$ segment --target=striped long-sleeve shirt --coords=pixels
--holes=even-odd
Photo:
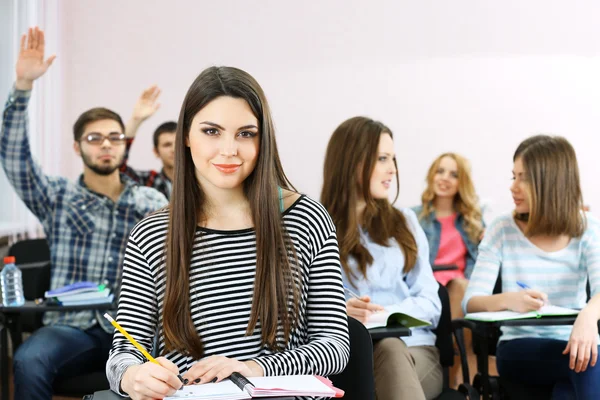
[[[464,311],[471,297],[491,295],[500,270],[502,279],[502,292],[515,292],[521,290],[516,281],[522,282],[535,289],[547,293],[550,304],[563,307],[581,309],[586,305],[586,285],[589,277],[592,297],[600,291],[600,249],[599,220],[587,215],[587,228],[581,238],[572,238],[567,246],[559,251],[549,252],[544,251],[529,241],[517,225],[512,215],[506,215],[499,218],[487,229],[483,240],[480,245],[477,261],[463,301]],[[503,327],[501,341],[527,337],[568,340],[572,326],[525,326],[521,327]]]
[[[349,356],[349,340],[338,245],[332,220],[322,205],[302,195],[294,204],[283,213],[283,222],[294,244],[302,275],[300,281],[299,325],[291,335],[285,351],[273,352],[260,344],[260,320],[252,335],[246,336],[252,303],[256,265],[256,238],[254,229],[225,231],[197,228],[190,268],[190,301],[193,322],[204,345],[205,356],[220,355],[241,360],[254,360],[262,367],[265,376],[275,375],[308,374],[330,375],[340,372],[344,369]],[[164,338],[162,330],[162,311],[165,286],[165,266],[164,249],[168,224],[168,210],[147,217],[132,230],[126,250],[117,321],[144,347],[151,350],[156,328],[159,333],[159,353],[177,365],[182,374],[198,360],[177,352],[165,352]],[[146,359],[119,332],[115,332],[112,349],[106,368],[112,390],[119,392],[122,375],[129,366],[143,363]]]

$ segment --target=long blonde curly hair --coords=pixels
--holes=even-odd
[[[481,235],[483,231],[482,212],[479,203],[479,199],[477,195],[473,184],[469,162],[463,157],[455,153],[445,153],[436,158],[430,167],[426,178],[427,186],[422,195],[422,211],[419,216],[420,219],[428,218],[431,214],[435,212],[433,203],[435,198],[434,183],[434,179],[440,165],[441,161],[444,157],[449,157],[456,161],[458,172],[458,190],[454,199],[454,210],[462,215],[464,219],[464,229],[471,241],[479,244]]]

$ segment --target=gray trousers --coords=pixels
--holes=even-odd
[[[400,338],[386,338],[374,343],[374,371],[376,396],[377,400],[428,400],[433,399],[441,393],[443,384],[443,377],[442,368],[439,362],[439,350],[434,346],[417,346],[409,347]]]

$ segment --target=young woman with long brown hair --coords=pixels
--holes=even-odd
[[[514,212],[497,218],[487,230],[479,249],[479,255],[463,303],[466,312],[505,311],[527,312],[537,310],[547,304],[581,310],[573,326],[537,326],[503,327],[496,355],[498,373],[507,379],[534,385],[554,385],[554,399],[595,399],[600,397],[600,369],[596,364],[598,352],[598,321],[600,317],[600,234],[598,221],[582,213],[583,205],[576,154],[570,143],[564,138],[540,135],[529,138],[520,144],[513,157],[513,183],[510,189],[515,205]],[[502,294],[492,294],[499,272],[502,279]],[[592,298],[586,305],[586,284],[589,280]],[[520,285],[527,285],[532,289],[521,289]]]
[[[435,335],[431,330],[437,326],[441,311],[437,284],[431,270],[426,238],[413,211],[409,209],[397,210],[388,199],[390,186],[399,181],[391,130],[381,123],[364,117],[356,117],[343,122],[334,132],[327,147],[321,201],[331,215],[337,228],[344,283],[362,296],[360,299],[350,298],[346,302],[348,314],[364,323],[373,313],[392,306],[431,323],[430,327],[413,329],[412,336],[404,338],[386,338],[374,344],[374,351],[376,392],[378,400],[397,399],[433,399],[441,392],[443,381]]]
[[[250,75],[238,69],[227,67],[211,67],[202,72],[192,84],[183,103],[176,133],[175,172],[170,206],[145,219],[132,230],[126,252],[117,321],[141,344],[150,350],[157,328],[161,366],[150,363],[119,333],[115,334],[107,371],[112,390],[136,399],[160,398],[173,393],[181,386],[177,372],[190,382],[201,383],[227,378],[234,370],[246,376],[301,374],[328,375],[343,371],[349,355],[349,340],[338,248],[334,225],[323,207],[306,196],[297,194],[285,176],[279,159],[269,107],[262,89]]]

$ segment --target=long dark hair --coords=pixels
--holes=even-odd
[[[277,150],[271,113],[265,96],[260,86],[252,76],[242,70],[230,67],[210,67],[202,72],[190,86],[182,106],[177,126],[175,145],[175,164],[166,249],[166,284],[162,314],[166,351],[176,350],[200,359],[205,351],[191,318],[189,273],[194,240],[198,221],[205,220],[204,208],[206,197],[195,176],[195,169],[190,150],[186,145],[193,118],[208,103],[221,96],[245,99],[259,123],[260,146],[255,169],[244,181],[243,188],[249,202],[256,235],[256,273],[251,313],[246,334],[251,335],[260,320],[262,344],[274,349],[287,345],[291,331],[297,324],[299,295],[295,280],[299,275],[295,252],[289,236],[284,228],[278,200],[278,186],[287,189],[293,189],[284,173]],[[277,341],[278,326],[283,329],[284,340],[283,344]]]
[[[386,199],[374,199],[371,193],[369,184],[377,159],[378,146],[381,135],[388,134],[393,137],[390,129],[380,122],[364,117],[355,117],[345,121],[334,131],[327,148],[324,166],[324,180],[321,195],[321,201],[330,214],[336,226],[339,243],[341,263],[349,279],[353,284],[356,277],[348,265],[348,257],[354,257],[358,265],[358,271],[365,277],[367,268],[373,261],[373,257],[361,243],[359,231],[360,226],[366,229],[373,241],[384,246],[389,246],[389,238],[395,238],[405,257],[404,273],[410,271],[416,263],[417,253],[416,241],[403,214]],[[366,206],[361,222],[356,214],[357,205],[361,196],[365,200]],[[396,182],[399,189],[399,176],[396,168]],[[397,191],[394,203],[398,196]]]

